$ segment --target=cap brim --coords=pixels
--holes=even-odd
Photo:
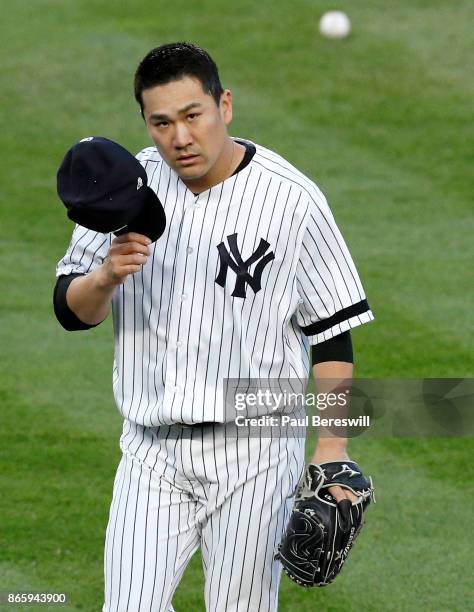
[[[166,226],[166,216],[162,205],[155,192],[146,185],[142,188],[146,190],[146,197],[140,213],[130,222],[125,226],[114,232],[115,235],[120,235],[131,232],[135,232],[147,236],[153,242],[160,238],[164,231]]]
[[[124,220],[118,219],[116,215],[107,215],[102,211],[95,211],[91,208],[82,207],[68,210],[66,215],[74,222],[88,229],[102,233],[109,233],[114,230],[114,228],[119,227],[124,224]]]

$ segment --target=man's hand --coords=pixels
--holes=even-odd
[[[150,253],[149,248],[151,241],[147,236],[137,233],[131,232],[119,236],[113,239],[107,255],[102,265],[97,271],[97,281],[102,288],[114,287],[123,283],[128,275],[138,272],[146,262]]]
[[[326,438],[324,439],[320,439],[312,459],[312,463],[317,464],[335,461],[351,461],[346,451],[347,443],[346,439],[334,439]],[[357,502],[358,497],[350,491],[344,488],[336,486],[327,488],[329,492],[338,502],[346,498],[353,503]]]

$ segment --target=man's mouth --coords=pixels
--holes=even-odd
[[[192,154],[188,155],[184,155],[177,158],[177,161],[183,165],[189,165],[194,162],[195,159],[197,159],[198,155]]]

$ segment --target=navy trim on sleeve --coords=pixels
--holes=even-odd
[[[97,326],[99,324],[91,325],[87,324],[80,320],[76,315],[69,307],[66,298],[67,289],[74,278],[81,276],[84,276],[84,274],[73,273],[68,275],[62,275],[57,278],[56,284],[54,290],[53,299],[54,311],[57,319],[63,328],[70,331],[86,330]]]
[[[325,341],[311,347],[312,366],[318,363],[330,361],[339,361],[349,363],[353,363],[353,349],[350,331],[348,330],[337,335]]]
[[[302,332],[307,336],[315,335],[323,332],[338,324],[343,322],[355,316],[362,314],[370,309],[367,300],[365,299],[357,303],[343,309],[337,312],[333,315],[323,320],[315,322],[307,326],[301,328]]]

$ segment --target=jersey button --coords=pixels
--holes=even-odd
[[[175,386],[174,389],[173,389],[175,393],[180,393],[181,389],[179,386]]]
[[[181,300],[183,301],[187,299],[187,294],[183,293],[181,296]]]
[[[193,252],[193,248],[191,247],[187,247],[186,252],[189,254]]]
[[[178,340],[176,343],[176,347],[178,347],[182,346],[182,341]]]

